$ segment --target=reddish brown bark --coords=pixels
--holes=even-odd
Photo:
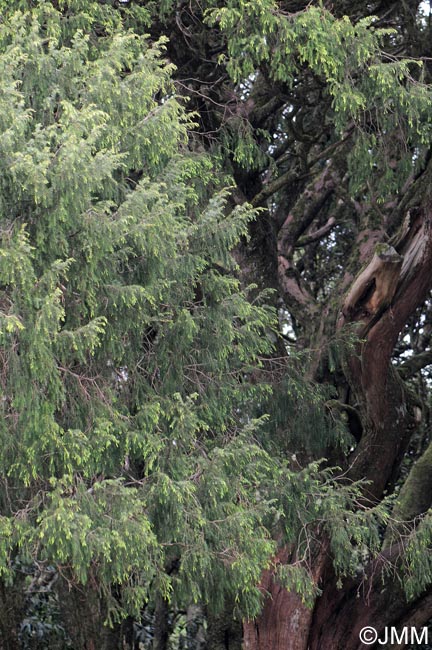
[[[266,570],[261,583],[261,588],[267,596],[263,610],[259,618],[255,621],[249,621],[244,624],[244,650],[272,650],[277,649],[306,650],[314,610],[305,605],[298,594],[288,591],[275,581],[272,571]],[[317,583],[325,565],[327,556],[327,549],[324,543],[321,548],[315,553],[312,575],[313,579]],[[282,549],[275,560],[276,564],[291,561],[287,549]]]
[[[365,479],[370,482],[365,492],[368,499],[379,500],[389,482],[394,477],[416,424],[409,396],[391,361],[393,350],[401,331],[408,319],[425,300],[432,286],[432,209],[418,208],[412,210],[405,222],[402,234],[392,248],[379,249],[364,270],[352,283],[342,303],[338,327],[358,321],[360,336],[364,339],[356,353],[346,361],[346,377],[358,409],[363,431],[359,444],[350,459],[350,479]],[[263,574],[262,587],[268,594],[262,614],[256,621],[244,624],[245,650],[330,650],[341,648],[352,650],[369,647],[359,642],[359,631],[366,626],[374,626],[379,633],[387,626],[397,626],[410,619],[417,625],[424,624],[432,615],[431,597],[420,599],[419,603],[408,606],[399,582],[390,580],[384,585],[376,564],[370,566],[368,583],[356,578],[346,581],[342,589],[338,589],[330,558],[323,550],[315,559],[312,571],[314,581],[322,586],[322,595],[317,601],[313,610],[308,610],[295,593],[289,593],[275,582],[270,571]],[[282,263],[281,286],[285,292],[291,291],[290,280]],[[281,552],[277,561],[288,561],[287,553]],[[298,303],[298,296],[296,292],[291,298]]]
[[[400,632],[405,626],[419,629],[427,623],[432,613],[432,594],[424,594],[417,600],[407,604],[400,581],[395,577],[388,576],[384,583],[382,572],[385,562],[390,559],[389,553],[383,553],[382,557],[372,563],[365,571],[365,575],[358,579],[345,580],[341,589],[337,589],[334,579],[326,586],[322,597],[315,608],[308,643],[308,650],[330,650],[334,648],[344,648],[344,650],[358,650],[370,647],[360,642],[360,632],[365,627],[373,627],[381,639],[385,639],[385,628],[394,628]],[[404,644],[390,646],[404,648]]]
[[[411,436],[415,421],[404,385],[391,364],[391,356],[399,335],[409,317],[424,302],[432,285],[432,210],[418,210],[406,235],[396,250],[403,259],[397,286],[388,285],[393,294],[391,301],[384,295],[380,295],[374,309],[361,313],[361,334],[366,335],[366,342],[362,345],[359,356],[349,359],[348,379],[360,405],[363,428],[363,435],[351,459],[352,466],[351,477],[355,479],[364,478],[371,482],[369,496],[379,499],[402,457]],[[377,283],[373,292],[366,296],[367,306],[373,301],[374,293],[381,288]],[[361,309],[361,296],[356,309]]]

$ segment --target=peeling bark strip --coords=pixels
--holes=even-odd
[[[375,255],[365,271],[357,278],[347,296],[342,309],[344,322],[359,320],[363,323],[362,332],[367,338],[361,349],[361,359],[353,356],[348,363],[348,378],[360,408],[364,434],[351,459],[352,463],[351,479],[365,478],[371,482],[370,496],[380,498],[386,485],[398,467],[416,423],[411,403],[403,384],[391,364],[391,356],[399,334],[410,316],[425,300],[432,286],[432,210],[417,210],[406,235],[396,251],[391,253],[390,260],[380,258],[379,253]]]
[[[403,235],[391,250],[383,249],[390,257],[382,257],[383,250],[378,249],[369,264],[353,283],[342,305],[343,322],[361,321],[363,335],[367,338],[359,350],[360,354],[348,360],[347,378],[355,395],[363,426],[363,435],[351,459],[350,478],[369,480],[368,496],[378,500],[396,472],[412,433],[413,427],[417,425],[413,405],[403,383],[391,363],[391,357],[399,334],[410,316],[425,300],[432,286],[432,209],[415,210],[415,217],[405,221]],[[359,630],[366,625],[374,626],[379,633],[387,626],[424,625],[431,615],[431,601],[426,597],[413,604],[408,614],[406,600],[400,582],[396,579],[383,590],[378,558],[367,570],[366,593],[361,587],[360,579],[347,580],[342,590],[338,590],[333,572],[327,568],[322,572],[323,595],[317,602],[314,611],[308,647],[312,650],[343,647],[347,650],[360,650]],[[428,506],[428,498],[417,504],[417,513],[410,503],[409,490],[429,460],[428,451],[412,470],[411,479],[406,485],[406,516],[415,515]]]
[[[351,459],[350,477],[355,480],[364,478],[371,482],[367,489],[369,498],[379,499],[401,460],[414,428],[417,424],[410,398],[397,372],[391,364],[391,357],[399,334],[410,316],[424,301],[432,286],[432,209],[416,209],[404,223],[404,233],[394,245],[378,244],[370,262],[351,284],[342,305],[338,328],[349,322],[361,322],[361,336],[366,339],[357,353],[347,360],[347,378],[355,397],[363,428],[363,435]],[[362,577],[347,579],[342,590],[338,589],[330,557],[324,549],[312,562],[314,581],[321,586],[323,593],[311,611],[307,609],[295,593],[289,592],[274,581],[272,572],[266,570],[260,586],[268,596],[259,619],[244,624],[244,650],[329,650],[335,648],[360,650],[359,632],[365,625],[373,625],[379,632],[387,626],[406,624],[424,625],[430,617],[431,599],[413,605],[409,616],[403,590],[397,579],[383,590],[379,559],[366,568],[368,593],[362,587]],[[280,284],[283,290],[300,307],[313,310],[314,304],[293,273],[285,256],[279,255]],[[276,561],[290,562],[288,551],[281,550]],[[285,223],[285,235],[292,222],[289,217]],[[423,466],[418,462],[413,478]]]
[[[342,313],[345,321],[351,321],[367,319],[372,316],[377,317],[390,305],[396,291],[404,259],[390,246],[379,244],[370,264],[363,270],[354,282],[343,304]]]

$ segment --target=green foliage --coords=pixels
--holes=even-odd
[[[279,484],[276,489],[279,496],[280,510],[279,526],[287,542],[296,539],[296,552],[301,573],[297,574],[296,564],[294,573],[288,572],[284,579],[293,580],[300,588],[304,581],[304,567],[309,566],[314,554],[317,550],[315,536],[318,525],[322,540],[327,540],[331,550],[335,568],[339,576],[353,575],[369,558],[381,548],[380,526],[385,525],[389,517],[387,504],[383,503],[373,508],[367,508],[361,504],[363,484],[346,482],[338,476],[340,468],[322,468],[322,462],[314,462],[302,471],[296,472],[290,471],[286,464],[281,462]],[[309,603],[316,586],[312,585],[299,592]]]
[[[273,347],[266,333],[274,327],[274,313],[252,287],[241,290],[230,251],[246,233],[254,214],[247,205],[230,211],[226,189],[210,193],[203,183],[217,188],[215,162],[188,152],[186,136],[192,122],[175,95],[170,80],[172,67],[161,59],[162,44],[149,45],[145,38],[120,29],[112,13],[97,16],[107,30],[104,39],[92,38],[93,19],[82,15],[78,26],[65,28],[63,15],[46,5],[28,12],[16,11],[1,29],[0,66],[7,72],[2,100],[2,246],[0,256],[3,373],[2,377],[1,474],[15,498],[4,508],[0,570],[12,580],[12,559],[17,550],[24,562],[46,562],[68,572],[74,584],[96,583],[109,604],[109,617],[138,613],[155,589],[180,606],[204,600],[220,611],[228,597],[236,600],[240,612],[253,617],[259,610],[262,596],[257,588],[262,568],[268,566],[275,547],[267,524],[273,508],[264,492],[257,501],[256,495],[263,481],[270,486],[275,464],[256,438],[260,422],[253,420],[254,406],[268,391],[267,384],[250,382],[251,374]],[[179,561],[179,569],[170,575],[165,567]],[[121,587],[117,600],[110,593],[115,585]]]
[[[41,576],[34,571],[27,574],[26,580],[28,583],[25,616],[21,623],[19,631],[19,642],[21,650],[43,650],[48,647],[52,650],[59,650],[72,649],[72,644],[62,623],[58,599],[52,587],[57,576],[53,566],[47,568]],[[21,566],[20,570],[27,573],[28,567]]]
[[[233,209],[218,158],[194,153],[188,143],[195,116],[187,112],[172,83],[173,66],[164,59],[165,39],[152,42],[140,33],[150,20],[150,8],[131,6],[117,11],[111,3],[74,1],[56,3],[0,3],[7,18],[0,26],[0,239],[0,409],[1,479],[0,576],[12,583],[16,561],[53,566],[75,586],[95,585],[107,604],[110,623],[130,614],[138,618],[143,605],[159,594],[180,610],[195,602],[205,602],[216,613],[233,600],[240,616],[254,617],[260,610],[263,595],[257,586],[263,569],[270,567],[277,540],[298,545],[299,566],[280,568],[279,579],[310,605],[318,591],[306,571],[311,532],[320,527],[327,535],[339,574],[354,573],[363,555],[379,548],[378,529],[387,516],[382,509],[366,511],[359,506],[360,486],[339,483],[333,471],[305,462],[302,472],[286,452],[293,444],[314,455],[341,433],[323,407],[330,394],[327,388],[311,387],[293,356],[272,394],[267,370],[277,318],[268,293],[240,285],[232,250],[248,237],[248,226],[258,213],[246,204]],[[208,11],[208,22],[216,22],[228,38],[229,72],[238,83],[245,83],[263,61],[270,66],[273,79],[292,82],[304,63],[326,80],[340,131],[350,119],[362,120],[366,92],[389,102],[389,79],[401,85],[394,101],[407,107],[411,90],[404,87],[410,62],[383,69],[373,63],[387,31],[370,29],[371,20],[352,25],[347,19],[336,20],[321,7],[312,7],[294,20],[274,11],[274,2],[254,0]],[[267,132],[252,132],[240,119],[227,136],[235,162],[256,170],[266,157],[257,157],[256,135],[268,140]],[[428,99],[420,89],[407,127],[417,130],[418,106],[428,106]],[[337,345],[329,350],[331,371],[339,363]],[[353,81],[352,70],[369,68],[364,81]],[[164,15],[172,6],[167,1],[159,8]],[[348,46],[351,59],[342,62]]]
[[[407,548],[403,558],[405,578],[404,583],[404,588],[408,599],[413,600],[421,594],[430,586],[432,579],[432,554],[431,550],[432,538],[432,518],[430,510],[419,523],[416,529],[410,536],[407,543]]]
[[[1,148],[2,152],[0,273],[2,316],[2,477],[15,494],[2,516],[1,571],[12,579],[12,558],[16,549],[26,561],[37,560],[68,568],[75,583],[97,582],[117,616],[126,611],[138,614],[153,581],[167,598],[223,601],[225,592],[237,595],[248,612],[257,611],[255,586],[274,546],[261,522],[264,508],[256,508],[252,496],[267,458],[253,442],[254,425],[242,423],[259,388],[248,383],[247,372],[271,346],[263,331],[272,326],[273,312],[260,300],[251,305],[233,274],[235,266],[230,254],[254,213],[246,206],[230,211],[224,189],[207,201],[206,183],[216,187],[214,162],[187,152],[187,130],[193,124],[174,93],[170,78],[172,67],[161,58],[162,43],[149,45],[145,38],[123,30],[116,13],[95,3],[86,15],[71,6],[72,24],[49,4],[11,14],[0,33],[0,66],[5,73],[2,97]],[[182,558],[180,573],[169,579],[164,569],[172,554]],[[112,585],[122,585],[120,603],[114,604],[110,596]],[[94,25],[105,28],[106,37],[94,40]]]
[[[218,27],[227,38],[227,55],[223,61],[234,83],[247,86],[255,77],[260,66],[264,66],[272,80],[286,83],[291,89],[296,86],[305,67],[323,82],[326,96],[332,107],[331,118],[340,137],[355,128],[356,142],[348,157],[352,196],[363,190],[366,183],[372,198],[381,193],[379,201],[384,202],[386,196],[400,190],[413,161],[412,147],[426,146],[431,137],[429,114],[432,103],[430,87],[415,78],[422,63],[415,59],[392,57],[383,53],[386,41],[395,37],[396,30],[375,26],[376,19],[372,16],[361,18],[354,24],[347,15],[337,18],[320,3],[310,4],[303,10],[289,14],[282,10],[275,0],[237,0],[219,8],[210,3],[206,10],[206,20],[209,25]],[[258,167],[264,156],[255,142],[261,140],[257,131],[254,135],[246,119],[244,125],[237,125],[236,132],[243,133],[241,142],[234,150],[234,158],[247,169],[253,168],[252,159]]]
[[[316,598],[320,594],[320,590],[316,586],[312,580],[306,568],[300,565],[288,564],[277,566],[275,575],[278,582],[280,584],[288,590],[298,593],[301,597],[303,603],[312,608]]]

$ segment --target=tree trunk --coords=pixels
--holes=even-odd
[[[192,604],[187,607],[186,639],[186,643],[185,650],[204,650],[206,646],[203,609],[200,605]]]
[[[19,636],[19,626],[24,617],[25,609],[25,598],[23,584],[15,584],[6,586],[4,582],[0,580],[0,650],[20,650]]]
[[[308,640],[313,614],[313,610],[305,605],[296,593],[288,591],[275,581],[272,571],[266,570],[261,583],[262,590],[268,594],[262,613],[256,621],[249,621],[244,624],[244,650],[272,650],[276,649],[303,650],[308,649]],[[327,560],[327,546],[324,542],[320,548],[316,549],[313,560],[314,570],[312,577],[316,582],[323,571]],[[292,559],[287,549],[282,549],[274,561],[278,563],[289,563]]]
[[[68,635],[72,641],[74,650],[127,650],[131,647],[126,639],[131,637],[128,633],[129,620],[112,628],[106,624],[107,611],[103,600],[97,590],[90,585],[81,591],[77,588],[70,589],[66,581],[60,577],[57,583],[61,616],[62,621]]]
[[[156,603],[154,619],[154,636],[152,648],[154,650],[166,650],[169,637],[169,609],[167,601],[159,594],[156,599]]]
[[[361,342],[355,354],[346,360],[344,371],[351,393],[351,407],[354,403],[360,416],[362,435],[349,461],[348,476],[353,480],[366,479],[369,483],[365,489],[365,497],[375,503],[381,499],[387,486],[394,481],[414,428],[417,424],[412,401],[391,360],[394,347],[401,331],[408,319],[425,300],[432,284],[432,210],[428,207],[412,209],[406,218],[404,230],[393,247],[381,246],[361,273],[352,283],[342,303],[338,323],[339,329],[348,323],[357,323]],[[418,604],[407,604],[400,582],[388,578],[384,585],[378,560],[366,569],[367,579],[347,580],[340,589],[333,571],[331,558],[323,551],[316,555],[312,570],[313,579],[323,590],[313,609],[308,610],[297,596],[276,584],[270,571],[263,574],[262,587],[269,594],[262,612],[256,621],[244,624],[245,650],[332,650],[338,648],[353,650],[367,647],[359,641],[359,631],[366,626],[373,626],[379,632],[388,626],[399,626],[403,620],[414,620],[417,626],[425,624],[432,617],[432,600],[424,593]],[[429,451],[413,470],[412,480],[406,483],[406,489],[415,488],[419,480],[425,483],[424,471],[429,467]],[[290,292],[292,288],[282,267],[281,289]],[[409,503],[408,491],[403,501]],[[430,499],[426,497],[425,504],[430,506]],[[295,298],[303,295],[296,291]]]
[[[217,615],[208,612],[207,619],[207,650],[241,650],[242,646],[242,627],[240,622],[233,619],[232,612],[232,608],[227,607],[225,611]]]

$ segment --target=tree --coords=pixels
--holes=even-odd
[[[273,544],[261,522],[265,505],[251,502],[251,494],[261,475],[270,471],[268,460],[254,441],[255,424],[242,405],[256,400],[262,389],[243,378],[261,353],[270,352],[270,342],[262,333],[273,317],[259,296],[250,304],[229,271],[233,265],[227,251],[245,231],[253,212],[247,207],[227,212],[224,190],[210,196],[214,168],[211,159],[188,152],[187,131],[193,124],[173,92],[169,65],[161,59],[162,43],[150,44],[146,38],[125,30],[116,14],[94,5],[88,14],[63,14],[48,4],[29,11],[8,11],[8,22],[2,27],[2,237],[1,262],[2,310],[2,560],[3,596],[2,647],[19,647],[17,622],[25,616],[25,597],[54,569],[63,622],[76,648],[119,647],[123,630],[111,632],[103,623],[138,613],[150,596],[160,609],[170,594],[181,601],[183,592],[201,600],[210,588],[216,601],[231,591],[251,590],[252,606],[262,563],[266,562]],[[234,564],[228,580],[211,586],[226,561]],[[238,473],[230,473],[232,465],[242,466]],[[31,574],[23,586],[22,573]]]
[[[243,642],[247,650],[358,647],[361,626],[424,625],[431,617],[429,392],[431,259],[429,25],[417,3],[313,3],[233,0],[229,3],[74,2],[3,3],[0,49],[2,71],[1,150],[2,249],[0,258],[2,330],[1,599],[0,629],[4,648],[20,648],[19,626],[26,615],[31,587],[47,578],[60,598],[59,619],[76,649],[132,647],[132,620],[140,621],[144,606],[152,616],[153,648],[168,648],[172,613],[190,612],[196,602],[206,614],[208,648],[239,648],[238,620],[244,619]]]
[[[297,507],[304,517],[312,516],[309,501],[330,476],[313,464],[301,474],[290,471],[285,460],[272,457],[259,438],[265,418],[254,413],[268,390],[268,382],[256,382],[253,374],[271,354],[274,312],[254,285],[241,290],[230,251],[245,235],[254,212],[247,204],[231,210],[223,185],[226,174],[213,158],[190,150],[187,133],[195,126],[173,90],[172,67],[161,58],[163,39],[154,42],[127,27],[127,18],[138,22],[142,12],[124,16],[96,2],[83,14],[79,3],[57,7],[47,3],[29,9],[3,6],[7,20],[1,30],[2,100],[2,246],[1,250],[2,358],[2,603],[1,636],[4,649],[28,645],[35,630],[29,611],[33,594],[58,594],[48,609],[55,609],[57,639],[43,626],[41,645],[70,642],[74,648],[119,647],[130,641],[133,617],[138,620],[145,604],[154,612],[154,648],[166,647],[169,624],[169,602],[178,609],[206,601],[217,631],[217,614],[232,600],[244,616],[257,615],[260,605],[259,577],[276,550],[267,524],[276,510],[272,495],[280,485],[288,496],[310,487]],[[349,489],[344,498],[355,498],[357,491]]]
[[[323,592],[312,609],[303,608],[294,594],[284,591],[267,574],[262,585],[278,598],[268,599],[260,619],[244,627],[247,648],[359,647],[358,630],[366,623],[378,627],[430,620],[430,509],[428,427],[431,261],[429,180],[430,176],[430,22],[419,3],[312,3],[270,1],[181,4],[170,15],[168,2],[156,28],[170,35],[169,56],[177,66],[178,87],[191,96],[201,118],[201,131],[208,148],[225,152],[225,164],[236,177],[236,202],[248,201],[266,209],[250,227],[251,243],[238,252],[245,278],[277,289],[281,316],[290,348],[309,352],[308,375],[333,392],[327,406],[335,418],[343,416],[354,439],[344,451],[320,433],[319,453],[342,466],[348,478],[369,480],[363,498],[375,503],[395,501],[377,560],[367,555],[358,565],[360,575],[337,579],[337,551],[311,553],[311,574]],[[303,453],[302,461],[318,453],[307,430],[297,431],[288,415],[273,410],[274,438],[291,435],[285,451]],[[405,576],[408,600],[398,580],[389,579],[384,590],[378,567],[393,565],[398,576]],[[352,326],[359,340],[355,347],[340,344]],[[283,562],[297,558],[294,549],[281,545]],[[276,389],[268,409],[280,404]],[[414,556],[422,562],[421,579]],[[366,583],[366,598],[357,598]]]

